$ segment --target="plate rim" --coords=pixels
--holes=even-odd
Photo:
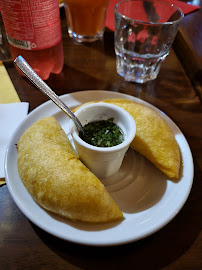
[[[151,230],[147,230],[144,234],[139,237],[126,239],[124,240],[118,240],[102,242],[90,241],[75,240],[74,237],[65,237],[61,234],[55,234],[51,231],[43,227],[38,221],[34,220],[30,215],[22,206],[18,201],[16,197],[10,182],[8,175],[8,163],[9,151],[13,150],[11,144],[18,133],[22,126],[26,124],[26,123],[32,116],[45,109],[53,104],[57,109],[57,106],[50,100],[43,103],[30,112],[25,119],[21,123],[15,131],[9,143],[6,151],[5,162],[5,176],[8,188],[11,195],[13,199],[18,207],[23,213],[27,218],[40,228],[50,234],[61,239],[79,244],[93,246],[108,246],[121,245],[140,240],[158,231],[167,225],[180,211],[184,205],[187,200],[191,190],[193,182],[194,170],[192,154],[190,148],[186,139],[184,135],[179,128],[166,114],[156,107],[149,103],[136,97],[125,94],[119,92],[115,92],[103,90],[87,90],[85,91],[80,91],[62,95],[59,97],[63,100],[71,96],[76,97],[82,95],[88,95],[89,93],[94,94],[104,95],[108,95],[107,99],[110,98],[125,98],[147,106],[155,110],[158,114],[162,116],[165,121],[169,124],[172,124],[180,133],[189,152],[189,158],[191,161],[191,169],[190,176],[189,185],[187,189],[186,195],[175,213],[174,213],[165,221],[160,224],[155,229]],[[24,133],[22,129],[21,134]],[[35,203],[37,202],[32,199]],[[108,97],[111,95],[113,97]],[[32,121],[35,122],[36,120]]]

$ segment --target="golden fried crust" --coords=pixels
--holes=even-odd
[[[28,191],[38,204],[50,211],[69,219],[95,223],[100,222],[106,222],[118,219],[122,217],[122,213],[105,188],[98,178],[86,168],[84,164],[79,160],[72,147],[65,133],[54,117],[49,117],[39,120],[26,130],[18,142],[18,152],[17,163],[19,175],[21,179]]]
[[[172,132],[167,124],[156,112],[149,108],[143,105],[134,102],[129,100],[121,99],[108,99],[101,101],[108,103],[116,105],[126,110],[134,119],[136,123],[136,128],[137,128],[135,137],[130,146],[132,148],[144,156],[169,177],[172,178],[179,178],[180,160],[180,153],[178,145]]]

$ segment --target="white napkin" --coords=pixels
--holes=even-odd
[[[10,139],[13,134],[15,130],[22,120],[24,120],[28,112],[28,110],[29,104],[25,102],[21,102],[21,103],[0,104],[0,178],[1,178],[5,177],[4,170],[4,162],[6,150]]]

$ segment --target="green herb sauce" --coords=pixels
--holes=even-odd
[[[87,143],[94,146],[101,147],[110,147],[115,146],[123,142],[124,140],[124,135],[121,129],[113,122],[115,118],[111,118],[107,120],[102,120],[89,123],[83,127],[84,131],[83,135],[81,131],[79,134],[80,138],[86,142]]]

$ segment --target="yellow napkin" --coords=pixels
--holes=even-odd
[[[0,60],[0,102],[1,104],[14,103],[20,102],[19,96],[18,95],[14,87],[6,70],[2,62]],[[4,178],[0,178],[0,186],[6,183]]]
[[[6,70],[2,62],[0,60],[0,103],[2,104],[13,103],[20,102],[20,100],[16,91]]]

